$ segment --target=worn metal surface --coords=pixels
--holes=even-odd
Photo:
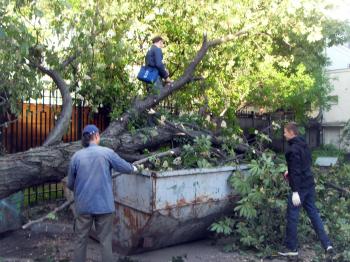
[[[336,157],[317,157],[316,162],[315,160],[315,165],[322,167],[328,167],[335,166],[338,162],[338,158]]]
[[[117,250],[125,254],[136,253],[202,238],[208,233],[207,229],[215,219],[232,210],[232,202],[236,196],[227,182],[228,178],[238,169],[245,170],[247,166],[226,167],[203,169],[194,169],[171,171],[140,175],[122,175],[115,178],[113,188],[115,196],[116,214],[113,243]]]
[[[22,223],[22,219],[21,212],[23,200],[23,192],[18,192],[4,199],[0,200],[0,233],[1,233],[21,228]]]

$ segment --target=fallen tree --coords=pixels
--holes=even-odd
[[[154,134],[145,138],[144,130],[137,130],[135,135],[126,132],[126,128],[131,119],[139,117],[141,113],[154,107],[171,94],[179,90],[192,81],[196,81],[199,78],[194,77],[195,69],[202,60],[210,48],[245,35],[250,31],[251,27],[242,30],[225,38],[208,41],[205,35],[201,47],[192,61],[185,70],[182,76],[172,84],[167,86],[157,95],[150,94],[144,100],[136,99],[130,108],[118,119],[112,121],[108,127],[101,135],[101,144],[111,148],[123,156],[130,161],[136,160],[126,157],[129,155],[134,155],[138,151],[168,142],[179,133],[178,128],[160,127],[152,132]],[[29,151],[14,154],[6,155],[0,158],[0,198],[3,198],[13,193],[28,187],[48,182],[56,182],[61,180],[65,176],[70,157],[81,148],[80,142],[74,142],[70,143],[63,143],[50,146],[44,146],[28,150]],[[67,121],[60,121],[54,129],[62,130],[62,125],[65,125]],[[49,75],[54,71],[45,71],[47,69],[36,66],[42,71]],[[197,131],[193,131],[192,138],[201,133]],[[48,145],[57,141],[57,135],[53,140],[47,143]],[[56,75],[50,76],[55,80]]]
[[[17,191],[27,187],[49,182],[56,182],[65,177],[70,158],[74,153],[81,148],[80,140],[76,142],[59,144],[48,147],[39,147],[23,152],[7,155],[0,158],[0,198],[5,197]],[[144,133],[149,132],[151,129],[143,129],[134,135],[129,133],[125,133],[108,141],[113,141],[113,149],[117,149],[129,162],[135,160],[127,157],[132,152],[142,151],[145,148],[152,148],[168,142],[177,134],[163,126],[158,128],[152,128],[153,135],[145,137]]]

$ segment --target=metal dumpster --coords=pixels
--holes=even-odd
[[[1,233],[17,229],[21,227],[22,221],[21,209],[22,209],[24,194],[23,196],[23,192],[19,192],[14,194],[13,194],[8,197],[4,199],[0,200],[0,233]]]
[[[162,172],[139,175],[121,175],[115,178],[113,182],[116,210],[116,217],[114,223],[113,246],[119,253],[126,254],[137,253],[195,240],[205,237],[208,232],[208,228],[215,219],[226,213],[232,212],[232,202],[236,197],[227,181],[231,174],[237,170],[245,170],[247,166],[241,165],[236,167],[229,166],[216,168],[200,169],[192,169]]]

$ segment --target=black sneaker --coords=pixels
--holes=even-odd
[[[290,257],[294,257],[298,256],[298,251],[296,249],[294,250],[289,249],[285,247],[286,248],[284,248],[280,251],[277,253],[281,256]]]

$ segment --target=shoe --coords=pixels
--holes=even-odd
[[[328,246],[326,249],[326,255],[332,257],[335,255],[335,252],[333,247],[332,246]]]
[[[283,248],[282,250],[277,253],[281,256],[289,257],[293,257],[298,256],[298,251],[296,250],[292,250],[287,248]]]

